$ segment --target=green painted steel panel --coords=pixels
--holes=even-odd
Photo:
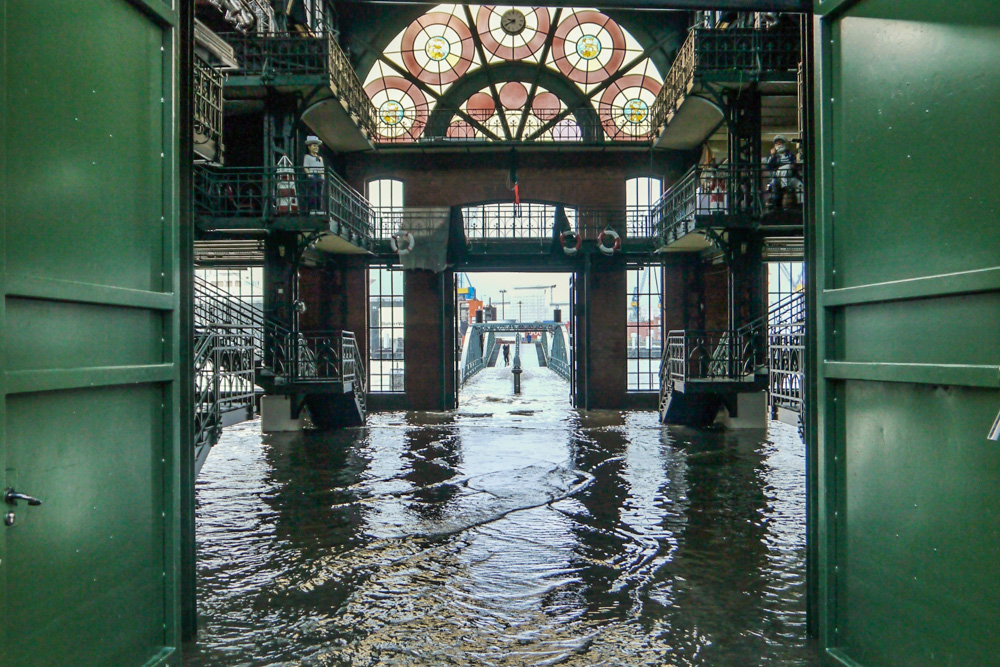
[[[1000,445],[986,437],[1000,404],[1000,286],[996,278],[1000,260],[1000,153],[984,138],[1000,119],[1000,8],[993,0],[945,3],[934,0],[862,0],[817,3],[817,50],[818,180],[815,284],[819,309],[813,367],[819,369],[816,410],[815,469],[811,471],[818,507],[815,536],[820,641],[829,663],[870,667],[997,664],[1000,588]]]
[[[997,501],[1000,446],[985,439],[982,424],[991,422],[999,406],[997,393],[962,388],[848,381],[845,385],[844,484],[841,511],[846,514],[836,595],[842,650],[863,665],[991,665],[997,661],[997,583],[1000,579],[1000,505]]]
[[[7,0],[0,5],[0,378],[0,490],[12,487],[43,499],[42,507],[17,506],[14,526],[0,526],[0,664],[37,667],[179,665],[178,614],[179,421],[178,416],[178,279],[175,80],[176,20],[172,3],[161,0]]]

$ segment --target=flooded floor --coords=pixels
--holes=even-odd
[[[186,667],[433,665],[708,666],[819,665],[805,641],[805,505],[804,450],[794,428],[774,422],[767,431],[700,431],[661,426],[653,412],[578,412],[568,407],[569,384],[537,363],[532,345],[524,349],[523,395],[512,397],[510,368],[488,369],[467,383],[457,412],[375,414],[364,429],[260,436],[258,421],[230,428],[211,454],[198,480],[198,511],[200,636],[186,651]]]

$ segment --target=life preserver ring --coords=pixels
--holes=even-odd
[[[597,247],[602,253],[608,256],[612,255],[621,248],[621,238],[618,233],[611,229],[606,229],[599,234],[597,241]],[[610,247],[605,244],[605,239],[609,238],[612,239],[612,244]]]
[[[565,254],[572,256],[576,254],[580,249],[582,245],[582,235],[572,230],[566,230],[560,234],[560,244]]]
[[[413,250],[415,243],[415,237],[408,231],[404,231],[390,237],[390,245],[393,251],[401,255],[405,255]],[[405,246],[400,245],[399,240],[402,239],[407,239]]]

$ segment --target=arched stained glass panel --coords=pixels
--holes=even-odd
[[[547,8],[500,5],[437,5],[391,39],[380,60],[366,78],[366,89],[377,112],[377,141],[414,141],[423,139],[436,105],[445,104],[454,85],[482,68],[493,68],[512,62],[525,62],[541,73],[516,82],[497,75],[495,85],[481,89],[461,103],[448,101],[451,119],[433,120],[434,137],[483,141],[507,137],[517,140],[570,141],[633,141],[649,139],[649,113],[663,80],[649,58],[640,60],[643,48],[632,36],[608,16],[596,10],[564,8],[558,12]],[[563,98],[574,99],[565,86],[574,86],[579,92],[571,110]],[[560,77],[566,84],[543,86],[545,77]],[[484,63],[475,41],[481,42]]]

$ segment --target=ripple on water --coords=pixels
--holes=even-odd
[[[473,380],[455,413],[395,413],[372,416],[367,427],[334,432],[260,436],[257,421],[227,429],[198,479],[198,516],[200,637],[187,651],[187,667],[289,665],[628,665],[711,665],[819,665],[805,642],[805,537],[804,452],[794,428],[774,423],[767,431],[723,432],[660,427],[654,413],[601,411],[577,414],[566,403],[567,384],[542,368],[525,369],[523,396],[510,394],[508,369],[490,369]]]

